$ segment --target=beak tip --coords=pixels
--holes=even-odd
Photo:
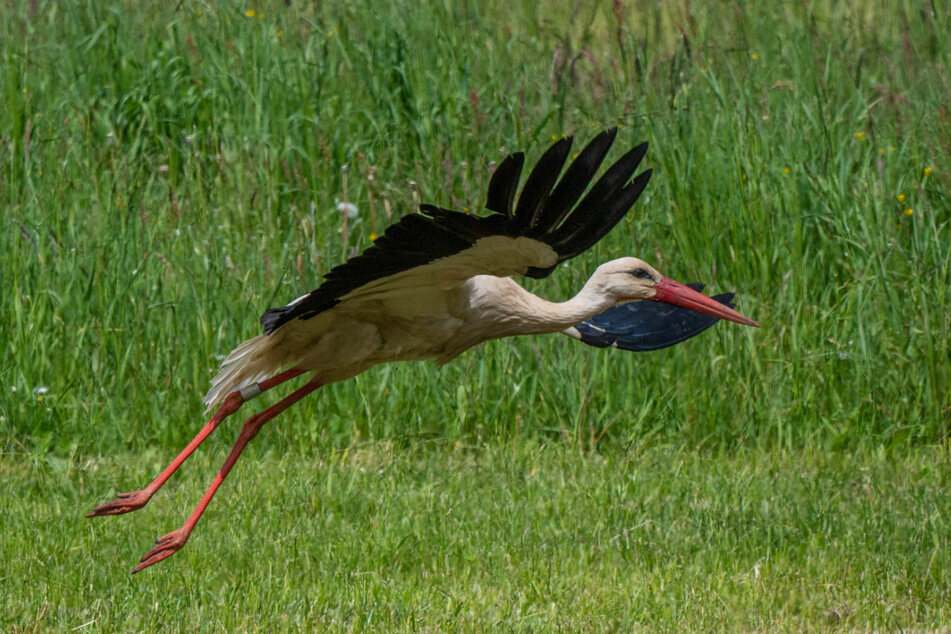
[[[737,312],[730,307],[722,304],[707,296],[691,288],[669,278],[663,278],[661,282],[656,285],[656,294],[651,299],[676,305],[710,315],[717,318],[732,321],[743,325],[760,328],[759,323]]]

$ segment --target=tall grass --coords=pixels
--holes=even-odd
[[[640,255],[672,277],[739,292],[740,309],[764,324],[760,331],[723,324],[693,341],[652,354],[597,351],[559,337],[494,342],[438,370],[422,363],[379,368],[299,405],[261,443],[345,446],[357,439],[441,436],[469,439],[556,436],[588,448],[607,442],[623,447],[660,440],[692,446],[889,446],[946,442],[951,405],[949,363],[950,187],[951,11],[939,3],[902,1],[708,4],[519,2],[354,2],[237,5],[210,2],[146,6],[131,2],[8,3],[0,29],[4,85],[0,110],[0,276],[0,433],[7,450],[66,453],[180,447],[200,424],[200,397],[219,360],[239,341],[258,332],[257,315],[316,286],[329,268],[369,244],[369,236],[422,201],[479,211],[492,165],[517,148],[535,158],[553,138],[572,133],[581,143],[601,129],[619,124],[621,147],[647,138],[655,176],[634,212],[596,248],[530,289],[556,299],[570,296],[599,262],[624,254]],[[346,197],[361,209],[342,245],[336,202]]]

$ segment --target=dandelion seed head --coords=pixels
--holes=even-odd
[[[359,216],[359,211],[358,207],[354,204],[350,202],[338,202],[336,206],[336,210],[341,213],[346,215],[348,219],[349,218],[355,218]]]

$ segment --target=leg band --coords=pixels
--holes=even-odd
[[[251,385],[241,389],[240,393],[245,402],[253,399],[261,395],[262,391],[259,384],[255,383]]]

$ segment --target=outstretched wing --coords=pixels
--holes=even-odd
[[[514,203],[524,161],[523,153],[510,154],[499,166],[490,180],[486,206],[492,214],[482,217],[422,204],[419,214],[409,214],[390,227],[364,253],[331,270],[319,288],[281,308],[268,309],[260,319],[267,335],[292,319],[308,319],[342,302],[424,285],[448,289],[475,275],[525,275],[536,278],[548,277],[558,263],[582,253],[607,234],[631,208],[652,175],[648,169],[631,180],[648,147],[644,142],[622,156],[587,190],[615,138],[616,128],[598,134],[577,156],[562,175],[572,144],[571,136],[557,141],[542,155]]]
[[[671,346],[697,335],[715,324],[720,319],[670,304],[651,301],[636,301],[613,306],[601,313],[564,331],[568,335],[595,347],[612,347],[634,351],[649,351]],[[733,292],[714,296],[714,300],[733,308]],[[701,283],[692,283],[687,285],[698,292],[705,286]]]

